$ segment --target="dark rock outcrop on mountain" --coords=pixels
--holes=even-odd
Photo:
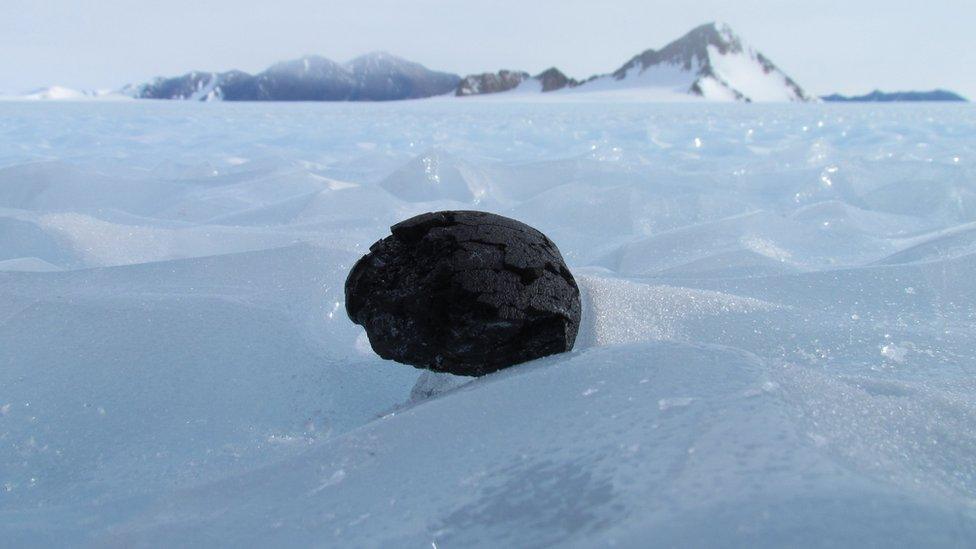
[[[868,94],[857,96],[846,96],[839,94],[834,94],[821,97],[825,102],[923,102],[927,101],[944,102],[967,102],[967,99],[951,91],[937,89],[930,91],[918,91],[884,92],[876,90]]]
[[[212,88],[212,84],[220,75],[213,73],[206,73],[193,71],[180,77],[163,79],[159,78],[134,90],[134,95],[139,98],[186,99],[203,98]]]
[[[487,94],[503,92],[516,88],[523,82],[529,79],[530,75],[526,72],[505,70],[501,70],[496,73],[485,73],[470,75],[463,78],[460,82],[455,92],[456,96],[463,96]]]
[[[569,87],[574,87],[580,84],[574,79],[569,78],[557,68],[553,67],[535,76],[534,79],[538,80],[542,85],[542,91],[545,92],[553,91]]]
[[[457,75],[429,70],[421,65],[383,53],[373,53],[355,59],[343,65],[319,56],[308,56],[300,59],[279,63],[256,75],[235,71],[220,73],[192,72],[176,78],[162,78],[130,90],[131,95],[140,98],[163,99],[249,101],[381,101],[427,97],[449,93],[455,90],[460,79]]]
[[[242,71],[234,70],[217,75],[210,97],[203,97],[201,100],[223,99],[241,101],[248,100],[258,100],[261,96],[259,89],[259,82],[251,75]]]
[[[568,77],[556,68],[552,67],[535,76],[530,76],[528,72],[520,71],[501,70],[497,73],[486,73],[470,75],[462,79],[455,93],[458,96],[466,96],[498,93],[514,89],[523,83],[530,80],[539,81],[542,93],[580,85],[577,81]]]
[[[392,235],[372,245],[368,254],[355,263],[345,283],[346,309],[351,320],[365,328],[373,350],[382,357],[426,369],[459,375],[480,376],[526,361],[572,349],[579,328],[581,307],[579,289],[555,245],[544,234],[518,221],[485,212],[465,211],[445,211],[423,214],[392,226]]]

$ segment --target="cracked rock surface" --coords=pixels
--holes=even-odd
[[[351,320],[365,328],[372,348],[379,356],[421,368],[460,375],[479,376],[533,359],[572,349],[580,323],[580,292],[555,245],[546,236],[526,224],[494,214],[472,211],[444,211],[419,215],[392,226],[392,235],[380,240],[353,267],[345,283],[346,309]]]

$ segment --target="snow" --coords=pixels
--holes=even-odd
[[[216,90],[219,79],[217,73],[211,73],[206,81],[202,81],[198,87],[187,99],[193,101],[211,101],[219,99],[218,91]],[[305,70],[307,71],[307,66],[308,62],[306,58],[305,62],[306,66]]]
[[[755,52],[750,49],[736,53],[722,54],[713,46],[709,46],[708,51],[713,69],[717,77],[726,82],[732,83],[734,88],[755,102],[777,102],[794,101],[799,99],[796,94],[789,86],[784,75],[778,70],[766,71],[758,60]]]
[[[631,99],[655,102],[679,102],[698,101],[700,97],[688,93],[695,82],[700,67],[694,66],[687,70],[682,66],[664,63],[643,69],[638,65],[633,67],[619,80],[610,75],[605,75],[571,89],[549,92],[549,94],[561,94],[575,97],[593,97],[597,100]]]
[[[25,96],[26,99],[52,99],[56,100],[75,99],[80,99],[85,97],[87,95],[82,92],[72,89],[59,86],[54,86],[47,88],[30,93]]]
[[[662,88],[666,91],[678,94],[687,94],[697,78],[697,74],[701,68],[695,63],[689,68],[679,65],[664,63],[643,69],[638,63],[632,67],[619,79],[609,75],[602,76],[573,90],[577,93],[583,93],[613,89],[642,87],[655,88]]]
[[[545,104],[519,93],[523,100],[419,101],[377,104],[254,104],[171,102],[3,102],[0,111],[0,537],[11,546],[577,546],[970,546],[976,543],[976,217],[976,111],[967,105],[790,105],[606,103],[593,99]],[[377,358],[343,311],[343,282],[350,266],[391,224],[422,211],[473,207],[516,217],[541,229],[556,242],[581,285],[584,315],[576,349],[475,380],[422,372]]]
[[[511,90],[509,90],[509,93],[516,94],[523,94],[530,93],[528,94],[542,93],[542,83],[540,80],[533,78],[529,78],[524,80],[517,86]]]
[[[618,103],[698,103],[704,101],[701,97],[664,87],[618,86],[614,85],[598,86],[591,88],[587,85],[569,89],[563,89],[542,93],[532,93],[542,88],[533,80],[524,83],[512,90],[488,94],[459,97],[451,95],[432,98],[426,101],[442,101],[487,102],[502,103],[507,102],[530,103],[591,103],[595,104]],[[609,77],[602,77],[592,82],[594,84],[604,79]],[[720,100],[717,102],[732,102],[731,98],[727,101]]]
[[[99,100],[123,100],[130,99],[121,91],[115,91],[106,89],[81,91],[70,88],[55,85],[20,95],[8,95],[0,94],[0,101],[19,101],[26,100],[30,101],[41,100],[69,101],[88,100],[98,99]]]

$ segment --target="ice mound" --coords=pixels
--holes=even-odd
[[[9,259],[0,261],[0,271],[26,271],[41,272],[62,270],[58,266],[36,257],[21,257],[19,258]]]
[[[968,546],[976,545],[976,386],[976,276],[976,113],[966,105],[848,106],[603,104],[595,100],[577,104],[419,101],[384,104],[279,105],[122,102],[0,104],[0,538],[10,545],[211,545],[491,546],[515,545]],[[530,362],[474,381],[461,377],[425,377],[373,355],[364,333],[343,314],[343,282],[353,262],[394,223],[426,211],[473,208],[529,222],[555,241],[582,288],[582,324],[574,352]]]
[[[43,226],[37,216],[27,212],[17,212],[7,216],[0,209],[0,261],[8,262],[22,260],[18,264],[24,267],[33,262],[43,270],[47,270],[46,264],[56,268],[65,267],[75,267],[83,265],[83,255],[74,249],[69,243]]]
[[[43,212],[76,212],[95,213],[115,210],[138,216],[151,216],[188,190],[189,183],[180,181],[150,180],[143,176],[134,176],[125,172],[111,175],[98,170],[59,161],[47,161],[10,166],[0,169],[0,207]],[[133,188],[139,188],[139,192],[133,192]]]
[[[463,203],[478,204],[492,199],[496,193],[492,193],[491,182],[486,175],[470,164],[459,160],[444,151],[434,149],[421,154],[383,180],[380,185],[396,197],[409,202],[429,202],[437,200],[451,200]]]
[[[960,225],[909,238],[903,240],[903,249],[883,259],[878,263],[889,264],[943,260],[966,255],[976,253],[976,223],[966,223]]]
[[[181,545],[219,531],[222,543],[411,545],[487,545],[497,543],[539,546],[570,542],[595,546],[610,540],[623,545],[726,542],[769,546],[809,539],[844,545],[868,529],[886,543],[956,542],[968,535],[954,508],[961,499],[944,500],[936,489],[919,491],[850,469],[845,461],[826,451],[819,434],[796,429],[799,410],[759,358],[726,348],[663,343],[592,348],[566,360],[545,359],[522,372],[471,382],[461,390],[387,417],[280,464],[196,490],[178,492],[149,504],[111,532],[94,538],[95,543]],[[486,409],[492,410],[492,430],[482,429]],[[431,456],[446,456],[431,468]],[[546,398],[539,399],[538,387],[546,387]]]
[[[5,365],[3,398],[5,435],[13,442],[0,450],[7,486],[5,505],[67,505],[194,484],[206,478],[244,470],[302,451],[316,440],[367,422],[394,403],[405,399],[417,374],[372,364],[351,350],[358,331],[335,306],[342,301],[342,285],[331,285],[356,258],[350,253],[304,246],[117,268],[48,273],[43,277],[0,272],[0,360]]]

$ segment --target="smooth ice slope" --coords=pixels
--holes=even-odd
[[[0,539],[12,546],[246,545],[391,546],[968,546],[976,544],[976,173],[976,112],[970,106],[682,105],[429,101],[391,104],[2,103],[0,114]],[[537,226],[557,243],[583,289],[583,322],[575,350],[475,380],[431,375],[378,359],[343,311],[343,282],[351,264],[395,222],[425,210],[484,208]]]

